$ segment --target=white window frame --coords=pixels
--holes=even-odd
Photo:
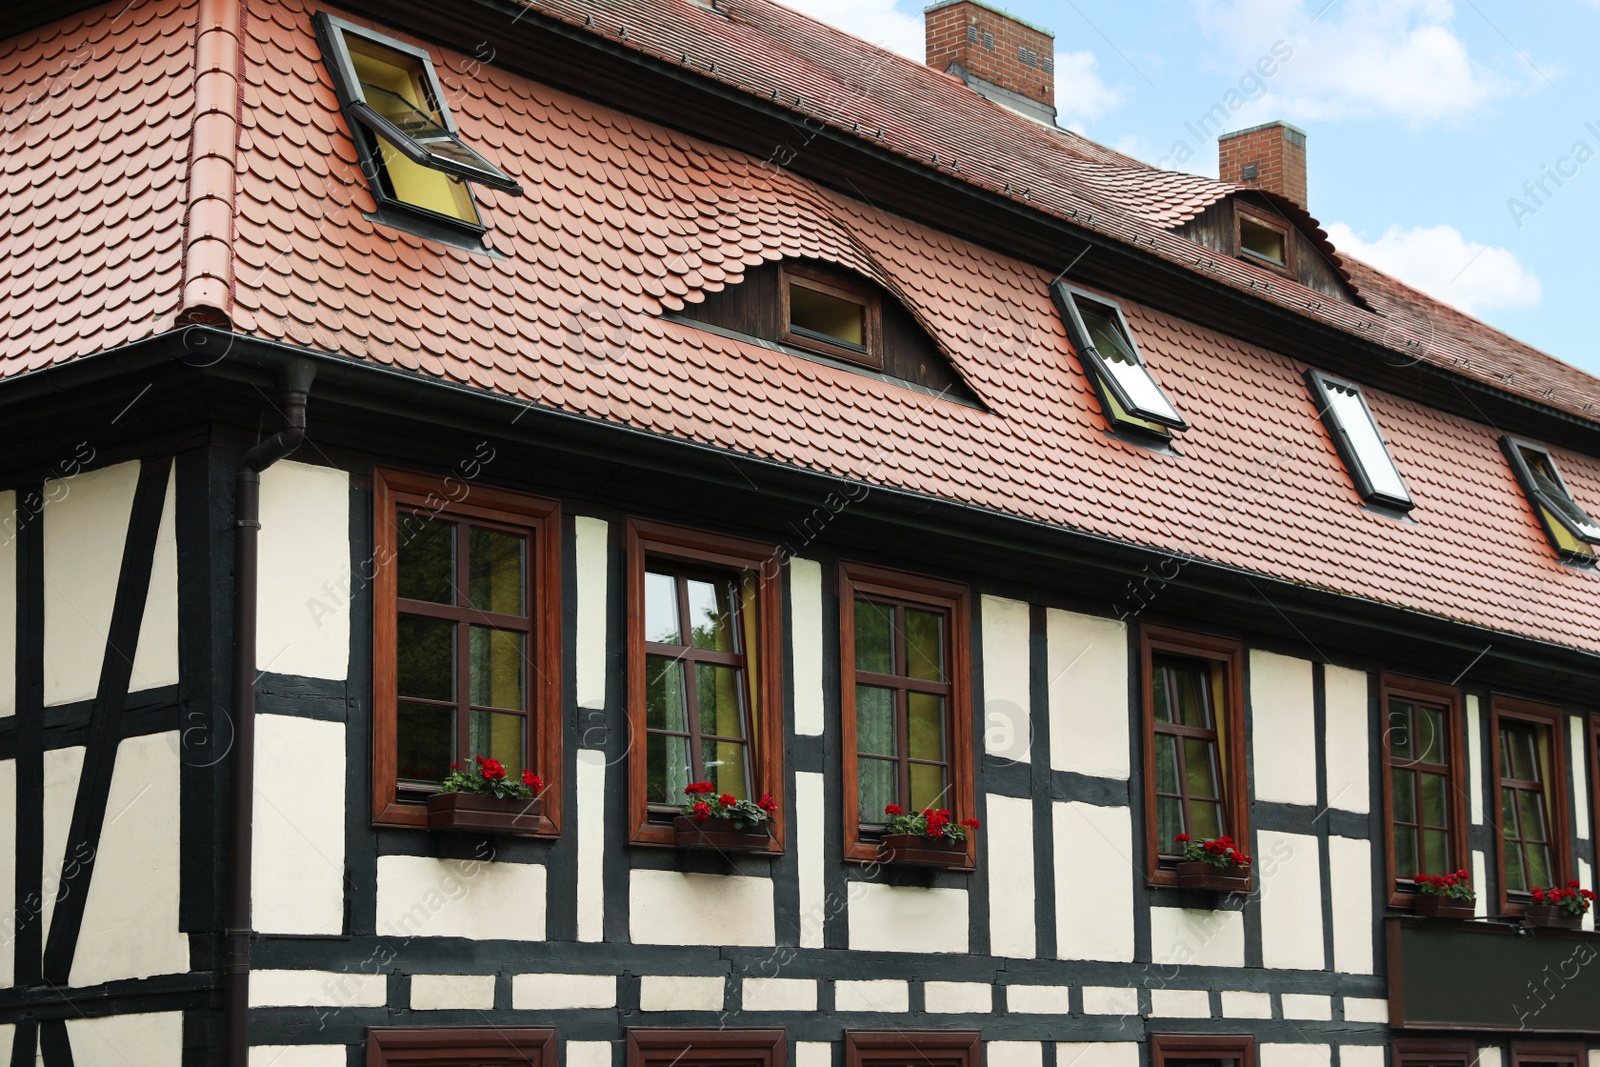
[[[1078,351],[1086,372],[1095,386],[1108,419],[1117,428],[1167,435],[1167,431],[1188,430],[1188,424],[1151,373],[1119,304],[1113,300],[1058,281],[1053,287],[1052,292],[1073,344]],[[1107,310],[1136,361],[1137,370],[1165,405],[1164,411],[1137,403],[1093,343],[1078,307],[1079,300],[1089,302]],[[1157,425],[1153,427],[1117,419],[1107,394],[1119,407],[1133,418]]]
[[[1306,378],[1323,421],[1358,492],[1367,503],[1408,512],[1414,504],[1395,459],[1360,386],[1317,370],[1307,370]],[[1335,391],[1351,394],[1359,406],[1371,435],[1368,445],[1375,440],[1392,475],[1398,491],[1390,491],[1375,474],[1359,440],[1362,428],[1349,426],[1333,400]]]

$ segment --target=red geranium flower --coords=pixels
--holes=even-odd
[[[977,830],[980,826],[980,821],[974,818],[969,818],[961,821],[961,825],[971,830]]]
[[[522,778],[524,785],[528,787],[534,794],[541,794],[545,787],[543,780],[530,769],[525,769]]]
[[[704,820],[710,818],[711,814],[711,809],[709,803],[702,801],[698,801],[693,806],[693,817],[697,820]]]
[[[757,803],[762,810],[770,814],[776,810],[777,806],[772,797],[768,794],[763,794]]]
[[[886,814],[893,816],[898,816],[904,814],[904,810],[899,804],[888,804],[884,809]]]
[[[494,781],[504,780],[506,772],[504,766],[501,762],[494,758],[480,759],[483,777],[487,780]]]
[[[1191,840],[1190,835],[1183,833],[1177,834],[1175,840],[1180,843],[1186,843]]]
[[[1545,892],[1542,888],[1536,887],[1531,892],[1532,900],[1536,902],[1544,902],[1546,896]]]
[[[719,798],[720,804],[724,807],[731,807],[738,803],[737,797],[730,793],[724,793]]]

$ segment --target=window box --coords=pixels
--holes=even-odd
[[[470,793],[455,792],[430,795],[426,801],[428,829],[435,832],[485,832],[532,836],[540,830],[543,811],[541,799],[500,798]]]
[[[1569,929],[1582,929],[1582,916],[1569,916],[1560,905],[1530,903],[1523,908],[1523,915],[1528,926],[1537,927]]]
[[[772,849],[772,838],[766,829],[735,829],[733,820],[719,817],[697,820],[682,815],[674,817],[672,825],[678,849],[764,852]]]
[[[946,839],[933,839],[924,835],[904,834],[886,834],[881,837],[879,843],[879,862],[896,866],[930,866],[947,868],[965,866],[969,849],[965,841],[950,841]]]
[[[1452,920],[1470,920],[1475,918],[1475,906],[1472,901],[1455,899],[1439,895],[1418,893],[1414,898],[1415,912],[1418,916]]]
[[[1247,893],[1251,891],[1251,867],[1220,868],[1201,860],[1179,862],[1176,866],[1176,883],[1179,888],[1204,890],[1228,893],[1236,892]]]

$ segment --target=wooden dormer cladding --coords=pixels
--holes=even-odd
[[[707,295],[702,303],[686,308],[683,316],[742,334],[805,349],[834,363],[879,371],[886,376],[919,386],[953,400],[976,404],[976,400],[936,343],[894,295],[858,275],[816,263],[784,260],[746,271],[742,281]],[[786,295],[788,278],[820,284],[831,281],[839,293],[851,292],[872,303],[871,353],[853,353],[834,346],[798,344],[790,326],[790,309]]]
[[[1288,271],[1279,271],[1246,255],[1245,262],[1253,262],[1269,276],[1276,274],[1292,278],[1301,284],[1331,298],[1347,302],[1357,302],[1336,266],[1329,261],[1320,247],[1265,197],[1246,192],[1222,199],[1173,231],[1232,259],[1240,256],[1239,231],[1241,218],[1258,218],[1268,220],[1285,229],[1288,237]]]

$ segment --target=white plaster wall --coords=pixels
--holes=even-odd
[[[41,912],[43,937],[47,937],[62,873],[72,815],[85,752],[81,745],[62,749],[48,750],[43,755],[44,795]],[[73,848],[79,863],[88,856],[85,845]]]
[[[840,1012],[903,1013],[909,1011],[909,987],[907,981],[892,979],[870,979],[866,980],[838,980],[835,984],[835,1010]]]
[[[1339,1045],[1340,1067],[1385,1067],[1385,1050],[1383,1046],[1371,1045]]]
[[[541,941],[545,939],[546,870],[543,865],[401,856],[380,856],[377,867],[376,931],[379,936],[406,937],[410,936]]]
[[[1131,962],[1135,945],[1131,889],[1137,866],[1130,852],[1132,834],[1130,810],[1125,807],[1103,807],[1080,802],[1055,802],[1053,831],[1056,893],[1057,958]]]
[[[126,1067],[130,1064],[166,1067],[182,1062],[182,1031],[183,1015],[180,1011],[150,1014],[114,1015],[101,1018],[67,1018],[66,1027],[75,1067]]]
[[[1326,757],[1329,806],[1357,813],[1366,813],[1370,810],[1368,761],[1369,723],[1368,677],[1365,672],[1330,665],[1324,666],[1324,681],[1326,732]]]
[[[1252,650],[1250,654],[1250,686],[1254,764],[1253,796],[1259,800],[1300,804],[1316,804],[1315,730],[1313,665],[1308,660]]]
[[[0,492],[0,718],[15,714],[16,616],[16,531],[22,520],[16,513],[16,495],[14,491]]]
[[[1272,1015],[1271,1000],[1270,994],[1256,991],[1223,991],[1220,995],[1223,1017],[1233,1018],[1271,1019]]]
[[[48,484],[43,509],[45,649],[44,700],[49,705],[92,699],[97,691],[139,468],[134,461],[79,474],[73,478]]]
[[[640,980],[640,1011],[717,1011],[723,1008],[727,980],[722,976],[678,976],[645,975]]]
[[[1343,997],[1344,1017],[1347,1022],[1366,1022],[1387,1024],[1388,1020],[1387,1000],[1372,998],[1357,998]]]
[[[789,563],[795,732],[804,736],[821,736],[824,730],[823,657],[823,606],[821,565],[815,561],[796,557]]]
[[[964,953],[968,952],[969,894],[965,889],[906,887],[861,882],[851,886],[848,908],[849,949],[860,951],[887,951],[933,953]]]
[[[488,1011],[494,1008],[496,976],[492,974],[472,975],[446,974],[416,974],[411,977],[410,1005],[413,1010],[467,1010]]]
[[[251,1047],[249,1054],[249,1067],[347,1067],[348,1059],[347,1047],[343,1045],[289,1045],[281,1046],[261,1045]]]
[[[576,692],[578,707],[585,709],[600,709],[604,707],[606,690],[606,643],[608,558],[609,552],[608,526],[605,521],[585,516],[576,516],[574,522],[577,606],[576,611]]]
[[[115,980],[186,972],[190,969],[188,936],[179,929],[180,854],[179,743],[177,731],[124,739],[119,745],[107,805],[107,811],[88,891],[79,944],[70,974],[71,985],[82,987]]]
[[[550,1010],[600,1008],[615,1008],[617,1001],[617,976],[611,975],[538,974],[514,975],[512,982],[512,1007],[518,1010]]]
[[[254,928],[264,933],[339,935],[344,928],[346,729],[345,724],[263,713],[256,719],[255,808],[252,878],[252,912]]]
[[[1187,909],[1158,907],[1150,909],[1152,961],[1159,966],[1186,965],[1243,967],[1244,963],[1244,930],[1243,913],[1238,911]]]
[[[611,1043],[606,1041],[569,1041],[566,1045],[565,1067],[611,1067],[613,1060],[613,1053]],[[796,1067],[807,1067],[802,1062]]]
[[[1472,873],[1473,885],[1477,891],[1476,895],[1474,912],[1476,917],[1487,917],[1488,894],[1485,890],[1488,884],[1487,879],[1486,854],[1480,850],[1473,850],[1472,855]]]
[[[1317,837],[1258,830],[1257,871],[1260,882],[1260,908],[1262,935],[1263,965],[1268,968],[1322,970],[1325,965],[1320,874],[1320,844]]]
[[[1323,1044],[1297,1043],[1268,1043],[1258,1045],[1258,1064],[1262,1067],[1326,1067],[1331,1061],[1331,1046]]]
[[[577,877],[577,939],[582,942],[598,942],[603,940],[604,917],[605,781],[607,769],[604,751],[584,748],[577,753],[576,762],[578,864]]]
[[[1285,1019],[1316,1021],[1330,1021],[1332,1017],[1332,997],[1327,995],[1283,993],[1281,999]]]
[[[795,814],[790,821],[790,830],[795,843],[799,898],[799,945],[803,948],[824,948],[824,929],[827,911],[825,881],[825,846],[824,829],[829,819],[823,775],[815,772],[795,772]]]
[[[1068,1014],[1070,987],[1065,985],[1037,984],[1010,984],[1005,987],[1006,1009],[1007,1014],[1042,1014],[1063,1015]]]
[[[262,472],[257,657],[257,671],[340,680],[348,674],[351,582],[349,477],[346,471],[284,460]]]
[[[383,1007],[387,999],[387,975],[357,971],[299,970],[266,968],[251,971],[249,999],[251,1007],[304,1006],[329,1007]]]
[[[18,918],[15,895],[16,853],[16,765],[14,760],[0,761],[0,988],[14,985],[14,939]],[[0,1063],[8,1062],[1,1055]]]
[[[798,1041],[795,1047],[795,1067],[832,1067],[832,1043],[824,1041]]]
[[[1591,744],[1584,720],[1577,718],[1569,718],[1570,738],[1568,750],[1573,771],[1574,795],[1576,802],[1571,804],[1577,836],[1587,840],[1590,836],[1590,795],[1587,782],[1589,758]],[[1585,881],[1584,886],[1589,889],[1590,883]]]
[[[1120,621],[1053,609],[1047,611],[1047,650],[1051,767],[1101,777],[1126,780],[1130,773],[1128,644],[1126,625]]]
[[[759,946],[776,944],[773,881],[769,878],[686,873],[674,871],[635,870],[631,872],[629,893],[631,938],[635,944],[694,945],[736,945]]]
[[[1486,782],[1485,764],[1482,750],[1480,705],[1477,696],[1467,695],[1465,701],[1467,732],[1467,747],[1469,778],[1467,784],[1469,803],[1470,820],[1474,825],[1484,823],[1484,790]]]
[[[1160,988],[1152,988],[1151,993],[1151,1016],[1155,1018],[1208,1018],[1210,1014],[1209,994],[1204,990],[1187,990]]]
[[[13,1049],[15,1035],[14,1024],[0,1024],[0,1063],[10,1063]]]
[[[972,982],[928,981],[924,983],[924,996],[925,1010],[930,1013],[959,1014],[992,1012],[994,1003],[994,987],[988,983]]]
[[[1373,954],[1372,876],[1373,848],[1371,842],[1334,835],[1329,840],[1330,882],[1334,945],[1334,969],[1343,973],[1372,974],[1374,965]]]
[[[1043,1047],[1041,1043],[1028,1041],[990,1041],[985,1043],[985,1060],[988,1067],[1042,1067],[1043,1059]]]
[[[179,680],[177,544],[175,530],[176,503],[175,499],[176,469],[169,474],[152,565],[150,582],[131,674],[130,691],[138,691],[176,684]]]
[[[1110,1015],[1135,1016],[1139,1014],[1138,993],[1136,989],[1123,987],[1086,986],[1082,989],[1083,1010],[1086,1015]]]
[[[816,1012],[818,1004],[818,982],[814,979],[768,978],[751,977],[743,980],[741,1003],[744,1011],[775,1011]]]
[[[990,951],[993,956],[1031,959],[1036,953],[1034,848],[1032,801],[990,793],[987,798],[987,815],[980,837],[985,849],[988,868],[1003,880],[1003,891],[990,892]]]
[[[981,599],[984,715],[983,728],[986,753],[991,756],[1021,762],[1029,762],[1031,749],[1030,606],[1025,602],[985,595]]]
[[[1580,858],[1577,862],[1577,876],[1583,887],[1589,888],[1594,886],[1592,867],[1588,861]],[[1593,907],[1582,918],[1582,928],[1586,930],[1595,930],[1595,913]]]
[[[1134,1042],[1062,1042],[1057,1044],[1056,1067],[1140,1067],[1140,1045]]]

